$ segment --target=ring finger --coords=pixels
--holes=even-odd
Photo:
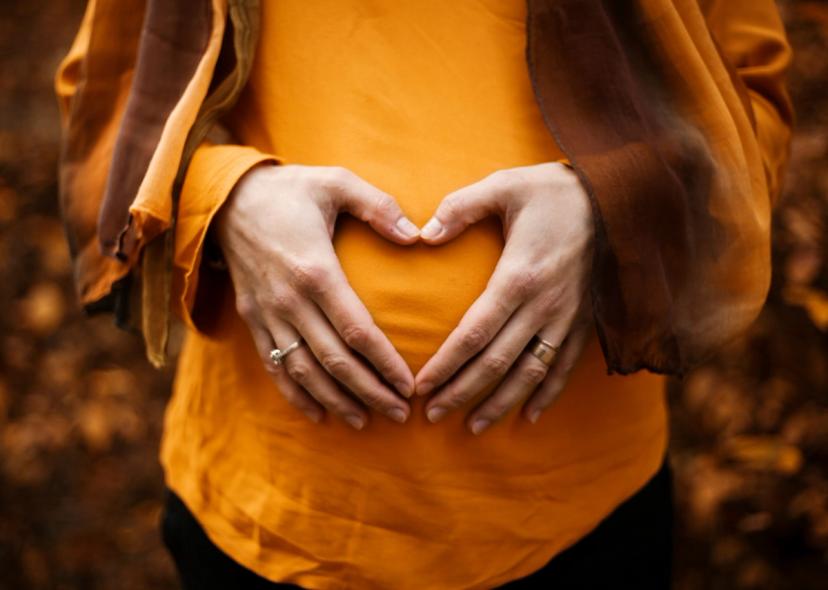
[[[275,364],[270,357],[270,352],[274,347],[273,340],[270,332],[263,326],[257,324],[250,326],[250,331],[260,355],[261,360],[266,370],[277,386],[280,392],[290,404],[302,411],[306,416],[314,422],[320,422],[324,416],[324,407],[320,404],[306,391],[288,376],[283,366]]]
[[[530,306],[522,306],[496,335],[489,345],[476,357],[454,378],[430,399],[426,407],[427,416],[431,422],[439,421],[448,411],[462,406],[488,387],[503,379],[537,330],[538,323],[537,314]]]
[[[304,335],[310,350],[326,373],[342,384],[362,402],[398,422],[406,422],[409,412],[408,404],[396,393],[381,382],[374,372],[367,367],[345,344],[319,308],[313,302],[300,307],[291,318],[296,326]]]
[[[367,413],[349,394],[342,390],[326,371],[322,368],[308,347],[307,343],[303,341],[298,348],[282,358],[281,365],[292,380],[304,389],[322,405],[334,414],[339,416],[357,430],[361,430],[367,421]],[[300,334],[288,323],[278,318],[271,318],[268,323],[270,331],[278,347],[283,350],[300,338]]]
[[[495,391],[478,405],[470,414],[467,420],[467,425],[474,434],[479,434],[503,416],[517,404],[531,395],[545,379],[555,359],[548,364],[538,358],[527,349],[519,358],[512,369]],[[560,324],[554,324],[547,327],[538,334],[539,337],[558,346],[563,340],[565,336],[564,326]]]
[[[566,339],[549,373],[541,385],[531,396],[524,406],[524,414],[530,422],[535,423],[543,412],[556,400],[564,388],[575,364],[580,357],[590,335],[592,327],[588,322],[574,327]]]

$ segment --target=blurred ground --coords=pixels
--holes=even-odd
[[[0,389],[0,589],[175,589],[173,568],[161,546],[157,526],[163,478],[156,457],[162,414],[172,375],[154,371],[145,363],[139,341],[114,328],[108,318],[84,318],[75,304],[70,267],[57,214],[55,174],[58,121],[50,80],[76,29],[83,6],[81,0],[33,0],[0,5]],[[678,520],[676,589],[820,589],[828,587],[828,270],[826,266],[828,213],[828,3],[789,0],[781,2],[797,54],[791,82],[799,118],[786,194],[777,212],[775,234],[775,280],[767,307],[748,337],[671,389]]]

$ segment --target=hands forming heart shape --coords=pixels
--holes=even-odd
[[[406,217],[394,199],[344,168],[294,165],[259,165],[244,175],[216,216],[213,224],[236,291],[236,309],[249,327],[264,366],[288,401],[317,423],[328,410],[360,430],[368,420],[367,406],[401,423],[408,419],[411,395],[432,395],[425,407],[429,421],[436,422],[491,387],[492,391],[466,417],[469,430],[478,435],[522,401],[524,416],[533,423],[559,395],[591,332],[591,312],[586,289],[592,256],[593,220],[587,195],[574,173],[562,163],[547,163],[498,171],[445,197],[421,231]],[[490,215],[500,216],[505,234],[505,248],[485,289],[437,351],[414,376],[347,281],[331,242],[336,218],[343,210],[366,222],[383,237],[402,246],[421,241],[435,246],[450,241],[472,224]],[[562,346],[551,366],[523,351],[535,335]],[[275,342],[284,347],[301,338],[306,342],[277,366],[269,357]],[[360,353],[377,371],[372,371],[353,351]],[[379,377],[396,387],[393,391]]]

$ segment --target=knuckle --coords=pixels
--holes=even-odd
[[[475,325],[466,330],[461,337],[460,341],[460,345],[465,352],[470,353],[474,353],[480,350],[489,340],[488,331],[483,327],[479,325]]]
[[[393,353],[383,349],[377,344],[372,345],[366,344],[363,350],[359,351],[366,357],[366,360],[382,375],[387,377],[391,375],[395,375],[399,373],[398,368],[393,357]]]
[[[324,407],[335,415],[343,419],[347,414],[352,413],[346,403],[342,403],[339,399],[332,399],[330,400],[326,400],[322,403]]]
[[[507,296],[517,300],[525,300],[538,289],[540,281],[540,273],[535,269],[528,267],[513,275],[506,285]]]
[[[508,296],[497,296],[491,299],[495,309],[494,312],[497,317],[507,317],[511,316],[515,306]]]
[[[270,376],[274,378],[278,376],[281,372],[281,367],[276,365],[269,357],[263,357],[262,360],[265,370]]]
[[[486,178],[487,181],[495,185],[501,186],[505,184],[509,180],[510,176],[505,169],[499,169],[490,173]]]
[[[441,203],[440,208],[441,217],[448,219],[461,219],[463,212],[463,204],[464,200],[462,194],[454,194],[445,198],[443,202]]]
[[[296,308],[298,298],[293,291],[283,289],[276,292],[271,296],[269,304],[271,308],[277,312],[282,316],[290,316],[292,311]]]
[[[507,401],[503,400],[498,400],[490,403],[486,408],[485,413],[488,418],[493,419],[497,419],[503,416],[510,410],[511,406]]]
[[[396,204],[390,196],[383,193],[380,193],[375,197],[373,209],[373,213],[379,218],[384,218],[396,212],[397,208]]]
[[[439,367],[432,368],[431,381],[434,381],[438,383],[444,383],[450,379],[454,372],[450,367],[446,366]],[[444,387],[444,392],[449,390]]]
[[[333,177],[342,181],[348,181],[353,179],[355,175],[351,170],[344,166],[332,166],[331,170]]]
[[[255,300],[249,296],[236,296],[235,307],[239,316],[246,320],[250,320],[255,315],[256,305]]]
[[[333,352],[325,353],[320,357],[320,362],[325,370],[338,379],[349,374],[350,364],[347,358],[339,353]]]
[[[486,375],[494,378],[498,378],[504,376],[511,365],[509,359],[502,355],[498,354],[491,354],[483,357],[481,362],[483,370]]]
[[[320,293],[325,291],[329,274],[327,270],[322,264],[312,261],[296,261],[290,267],[290,271],[291,281],[296,288],[302,292],[315,293]]]
[[[540,304],[541,310],[548,314],[555,312],[561,307],[562,297],[562,289],[557,285],[553,285],[543,290],[543,291],[540,295]]]
[[[531,365],[523,368],[520,372],[521,379],[526,383],[533,386],[540,384],[543,381],[547,374],[547,369],[540,366]]]
[[[342,166],[331,166],[326,169],[323,181],[325,188],[337,190],[345,186],[353,180],[354,174],[346,168]]]
[[[390,408],[390,404],[379,394],[369,389],[361,388],[357,391],[355,391],[356,396],[367,405],[372,408],[383,413],[387,412]]]
[[[341,334],[343,339],[348,346],[356,350],[364,350],[368,344],[370,339],[369,330],[363,326],[358,324],[351,324],[344,327]]]
[[[444,397],[440,404],[450,409],[455,409],[460,407],[465,404],[468,400],[472,398],[475,392],[469,388],[465,389],[455,389],[447,390],[444,394]]]
[[[309,382],[310,372],[310,367],[304,362],[294,360],[293,362],[287,362],[286,368],[288,375],[295,381],[301,385],[305,385]]]
[[[485,181],[492,191],[505,195],[510,195],[518,193],[517,175],[513,170],[501,169],[495,171],[488,175]]]

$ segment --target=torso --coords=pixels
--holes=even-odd
[[[551,161],[561,156],[537,109],[524,63],[524,3],[489,0],[482,2],[264,2],[264,23],[257,62],[247,93],[232,122],[239,140],[280,156],[287,163],[345,166],[395,197],[412,220],[422,226],[446,193],[478,180],[497,169]],[[335,247],[349,281],[414,370],[431,356],[485,286],[503,247],[500,224],[494,217],[477,224],[450,244],[433,248],[422,243],[409,247],[396,246],[376,235],[366,224],[343,215],[334,237]]]
[[[215,341],[189,336],[181,359],[175,396],[168,413],[162,457],[172,482],[221,548],[263,575],[315,588],[486,588],[529,573],[595,526],[615,506],[639,488],[659,467],[666,443],[666,419],[660,376],[607,377],[598,339],[593,338],[563,395],[535,426],[513,411],[480,438],[467,432],[460,411],[434,426],[425,419],[421,400],[415,400],[410,421],[401,426],[377,415],[362,433],[329,418],[321,425],[312,424],[281,397],[260,365],[244,325],[229,305],[224,311],[225,337]],[[550,161],[561,156],[535,104],[525,60],[525,5],[523,1],[265,0],[260,44],[249,87],[228,123],[239,142],[279,156],[286,163],[345,166],[395,197],[414,223],[423,225],[445,194],[499,169]],[[424,365],[484,288],[504,245],[497,219],[485,219],[445,246],[396,246],[382,239],[361,221],[343,215],[334,233],[334,246],[351,285],[414,372]]]

